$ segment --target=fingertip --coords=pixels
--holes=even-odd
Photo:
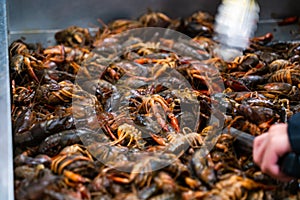
[[[268,172],[269,173],[274,176],[277,177],[278,177],[282,175],[280,171],[280,169],[278,165],[270,165],[267,170]]]
[[[253,148],[252,155],[254,163],[255,163],[260,166],[263,160],[263,156],[265,152],[266,144],[268,142],[266,138],[267,134],[262,134],[262,135],[255,137],[253,143]]]
[[[253,150],[252,154],[253,160],[255,164],[260,165],[260,160],[261,160],[257,152]]]
[[[254,148],[259,146],[266,140],[267,134],[268,133],[265,133],[260,135],[255,137],[253,141],[253,146]]]

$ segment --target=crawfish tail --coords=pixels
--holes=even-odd
[[[47,137],[55,133],[62,132],[60,131],[73,129],[75,128],[75,124],[73,116],[70,115],[65,117],[53,119],[48,120],[37,123],[29,130],[21,133],[15,133],[14,138],[14,142],[19,145],[29,146],[33,146],[37,145],[43,140]]]

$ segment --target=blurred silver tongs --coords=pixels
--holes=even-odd
[[[219,42],[219,44],[215,50],[215,54],[220,57],[226,61],[231,61],[236,57],[242,55],[243,50],[249,45],[249,40],[254,34],[256,30],[259,17],[259,6],[255,0],[223,0],[221,4],[218,9],[218,12],[215,19],[215,40]]]

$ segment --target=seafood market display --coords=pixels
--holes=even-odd
[[[113,200],[216,199],[297,199],[298,182],[282,183],[264,174],[253,162],[252,156],[235,148],[233,144],[234,138],[228,133],[222,133],[222,128],[233,127],[255,136],[262,134],[274,123],[286,122],[290,116],[300,111],[300,42],[276,41],[271,33],[251,39],[249,47],[238,57],[231,61],[225,61],[217,57],[213,52],[219,42],[214,41],[214,15],[199,11],[186,18],[172,19],[162,13],[149,11],[137,19],[119,19],[106,24],[100,21],[101,25],[96,33],[82,27],[72,26],[55,33],[56,45],[46,47],[39,44],[30,44],[23,40],[15,40],[9,47],[12,99],[11,113],[12,117],[14,146],[14,182],[16,199],[90,199]]]

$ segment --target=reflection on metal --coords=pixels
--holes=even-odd
[[[13,180],[13,166],[12,161],[13,157],[12,152],[12,131],[11,126],[10,103],[10,84],[9,77],[8,58],[8,51],[7,28],[6,5],[6,0],[0,0],[0,13],[2,14],[0,17],[0,45],[3,49],[0,53],[0,107],[0,154],[1,161],[0,164],[0,199],[10,200],[14,199]]]

